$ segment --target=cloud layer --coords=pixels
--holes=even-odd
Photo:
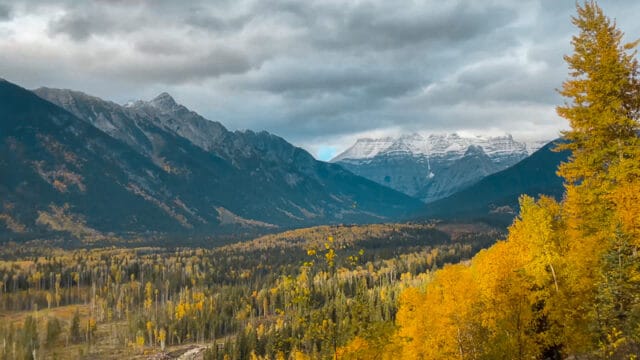
[[[150,98],[161,91],[169,91],[178,101],[232,129],[266,129],[325,157],[346,147],[358,137],[414,131],[426,133],[456,131],[479,133],[510,132],[521,138],[552,138],[566,125],[555,115],[554,106],[563,101],[555,92],[567,74],[562,55],[571,51],[569,43],[573,30],[570,21],[575,2],[536,0],[440,1],[430,0],[395,3],[381,0],[344,1],[330,0],[292,1],[233,0],[177,2],[166,0],[96,0],[92,1],[54,0],[0,0],[0,76],[28,87],[50,86],[79,89],[120,103],[136,98]],[[616,20],[631,41],[640,36],[640,26],[634,16],[640,12],[640,3],[629,1],[600,1],[607,14]]]

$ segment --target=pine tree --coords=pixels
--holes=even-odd
[[[78,342],[81,340],[80,325],[80,317],[78,309],[77,308],[72,319],[71,325],[69,330],[70,338],[72,342]]]
[[[46,343],[47,347],[51,347],[55,345],[55,344],[58,339],[62,329],[60,322],[57,318],[53,317],[54,318],[48,318],[46,325]]]
[[[32,358],[39,346],[38,334],[36,320],[31,316],[26,316],[22,330],[22,338],[21,342],[24,347],[27,358]]]

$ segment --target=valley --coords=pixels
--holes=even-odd
[[[640,355],[640,64],[637,57],[640,6],[632,1],[539,4],[525,1],[472,2],[296,1],[169,2],[131,1],[0,0],[0,72],[0,114],[0,360],[111,359],[173,360],[637,360]]]
[[[338,350],[334,345],[355,336],[387,333],[392,330],[397,298],[404,287],[424,283],[429,277],[423,274],[446,264],[465,260],[503,235],[502,231],[479,224],[381,224],[358,226],[325,226],[295,230],[216,248],[161,248],[157,247],[109,248],[66,250],[41,244],[7,244],[0,255],[0,276],[1,280],[0,314],[5,320],[0,328],[0,336],[7,342],[0,352],[18,359],[34,351],[38,358],[74,359],[79,358],[104,359],[127,357],[150,359],[188,359],[190,354],[198,354],[206,359],[245,358],[251,355],[274,358],[302,351],[326,358]],[[16,333],[22,323],[34,325]],[[35,339],[35,343],[25,342],[25,338]],[[328,301],[337,296],[340,302]]]

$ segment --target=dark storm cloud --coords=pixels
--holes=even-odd
[[[427,86],[419,97],[428,106],[436,106],[455,105],[465,99],[477,102],[497,101],[512,102],[531,102],[547,104],[557,100],[557,95],[553,89],[548,86],[560,77],[554,77],[558,73],[554,69],[550,69],[548,64],[542,62],[538,63],[529,60],[529,66],[525,67],[525,60],[514,58],[495,62],[476,64],[446,78],[438,83]],[[529,80],[523,83],[523,77]]]
[[[93,35],[102,36],[109,36],[118,34],[125,35],[146,27],[152,19],[148,17],[147,12],[148,8],[140,2],[134,1],[89,1],[87,2],[79,2],[73,3],[65,8],[64,14],[49,21],[48,28],[50,35],[65,35],[76,41],[84,41]]]
[[[247,57],[242,51],[226,48],[216,48],[202,55],[166,56],[155,56],[151,58],[146,58],[141,61],[121,63],[116,64],[115,66],[103,69],[108,73],[112,73],[116,76],[123,76],[131,80],[144,83],[155,82],[160,82],[168,84],[178,84],[192,81],[199,82],[209,78],[214,78],[224,74],[233,74],[244,73],[250,69],[251,65]],[[160,49],[156,46],[152,49],[146,48],[147,51],[155,50],[154,55],[166,55],[170,49]]]
[[[389,9],[385,6],[374,6],[362,4],[350,10],[340,27],[335,32],[330,28],[324,28],[320,25],[313,35],[314,40],[320,45],[329,49],[348,48],[359,50],[366,48],[376,50],[394,49],[406,46],[418,46],[425,43],[434,43],[447,44],[470,41],[474,38],[482,36],[504,25],[514,14],[508,10],[490,6],[480,9],[473,9],[460,3],[440,11],[428,8],[414,9],[399,7],[395,9]]]
[[[166,90],[187,106],[232,128],[268,129],[314,151],[323,145],[343,148],[357,136],[410,131],[434,132],[463,130],[479,132],[501,130],[524,136],[550,138],[565,124],[554,114],[554,106],[562,101],[556,90],[568,73],[561,56],[571,51],[569,41],[574,30],[569,18],[574,12],[574,1],[522,0],[453,1],[421,0],[400,3],[381,0],[346,1],[330,0],[232,0],[179,2],[168,0],[102,0],[86,1],[64,0],[0,0],[0,63],[1,75],[29,87],[43,86],[72,87],[117,101],[149,97]],[[635,0],[601,2],[601,6],[629,36],[628,41],[640,36],[640,26],[635,18],[640,8]]]
[[[11,12],[11,8],[7,5],[0,3],[0,21],[6,20],[10,19]]]
[[[113,25],[109,18],[100,16],[91,16],[94,14],[85,14],[81,15],[77,14],[67,14],[61,18],[51,22],[50,24],[50,30],[52,34],[65,34],[77,41],[85,40],[98,31],[103,31],[112,27]]]
[[[72,14],[74,16],[66,15],[61,18],[50,23],[50,31],[54,34],[65,34],[69,36],[73,39],[79,41],[85,40],[98,30],[102,29],[102,30],[110,28],[112,24],[110,22],[108,18],[87,15],[77,16],[77,14]]]
[[[395,68],[370,68],[366,69],[355,65],[345,66],[338,66],[334,64],[320,64],[310,67],[304,64],[288,63],[269,69],[265,68],[265,73],[253,80],[250,79],[247,85],[251,88],[286,95],[294,98],[307,97],[329,93],[338,93],[349,96],[363,96],[379,98],[400,96],[421,85],[418,80],[405,77],[402,70]]]

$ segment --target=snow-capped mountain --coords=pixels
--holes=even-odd
[[[407,135],[403,135],[397,138],[387,137],[376,139],[366,138],[358,139],[355,144],[330,161],[335,162],[347,162],[355,160],[359,162],[365,159],[370,159],[380,155],[391,156],[401,156],[405,155],[439,157],[462,157],[470,146],[479,146],[490,158],[499,160],[504,157],[510,157],[514,155],[530,154],[545,145],[548,141],[518,142],[509,134],[503,136],[489,137],[485,136],[463,137],[456,133],[446,134],[431,134],[427,138],[415,133]]]
[[[356,143],[351,147],[331,160],[332,162],[336,162],[344,160],[354,159],[361,160],[375,157],[379,153],[389,148],[395,141],[392,137],[387,137],[376,139],[366,138],[358,139]]]
[[[530,155],[531,155],[539,150],[544,147],[552,141],[546,140],[539,140],[537,141],[533,141],[525,142],[526,147],[529,154]]]
[[[519,142],[509,134],[502,136],[481,136],[465,137],[456,133],[444,134],[432,134],[425,137],[415,133],[394,138],[388,137],[377,139],[360,139],[351,147],[331,160],[359,175],[421,199],[427,203],[447,196],[493,173],[510,167],[545,145],[549,141]]]

